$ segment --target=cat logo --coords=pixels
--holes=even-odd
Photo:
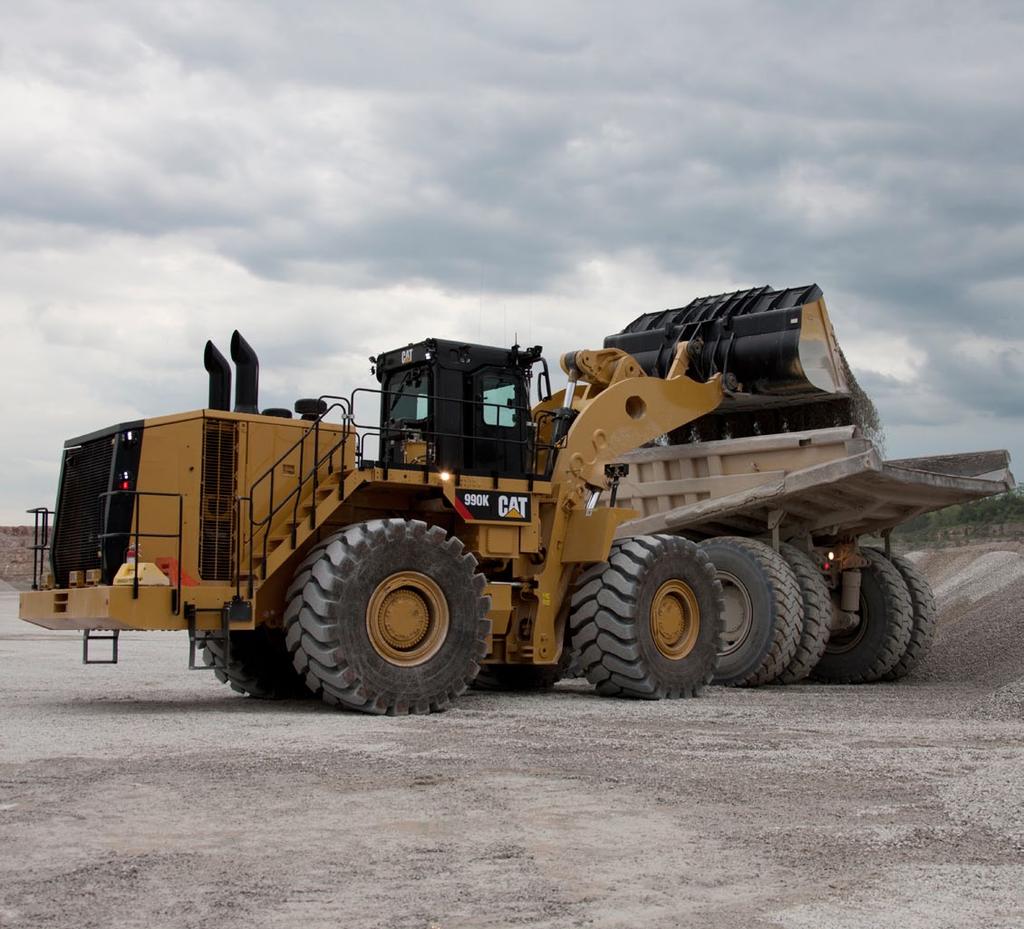
[[[530,495],[519,495],[499,494],[490,492],[460,489],[456,490],[453,502],[454,508],[463,519],[468,521],[477,520],[529,522],[531,518],[530,513]]]
[[[401,360],[401,364],[407,364],[413,361],[413,348],[402,349]]]
[[[521,520],[528,519],[528,506],[529,498],[525,496],[515,496],[499,495],[497,503],[498,514],[500,518],[507,519]]]

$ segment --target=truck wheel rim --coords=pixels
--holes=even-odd
[[[450,624],[448,604],[438,584],[431,578],[421,573],[405,571],[394,574],[377,586],[368,604],[366,614],[367,631],[372,646],[380,657],[392,664],[405,667],[420,665],[435,655],[444,643]]]
[[[700,608],[694,593],[688,584],[678,579],[673,579],[663,583],[654,596],[650,612],[650,624],[653,641],[660,654],[669,660],[680,660],[690,654],[698,639],[700,627]]]
[[[826,653],[831,655],[851,652],[859,646],[865,635],[867,627],[865,620],[866,612],[865,600],[862,594],[860,598],[859,611],[859,620],[855,626],[842,632],[837,631],[830,635],[826,648]]]
[[[723,644],[717,654],[724,656],[732,654],[741,648],[749,636],[753,623],[753,610],[749,594],[746,589],[735,576],[727,572],[718,572],[718,578],[722,585],[724,598],[723,621],[724,619]]]

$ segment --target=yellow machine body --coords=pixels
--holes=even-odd
[[[427,466],[430,442],[412,433],[402,443],[401,464],[362,460],[359,430],[347,414],[332,425],[325,416],[300,419],[208,409],[146,420],[135,426],[144,437],[136,466],[127,477],[123,495],[130,503],[116,536],[98,541],[108,573],[132,547],[139,562],[160,567],[168,583],[151,585],[140,567],[137,582],[113,584],[99,568],[70,571],[67,577],[51,577],[21,598],[21,618],[49,629],[112,630],[282,628],[288,587],[307,552],[321,539],[357,522],[399,517],[439,526],[462,542],[488,580],[490,633],[485,663],[552,665],[561,658],[570,590],[582,566],[605,561],[620,524],[638,515],[631,509],[597,504],[610,483],[605,468],[626,453],[716,409],[723,401],[723,376],[695,372],[693,344],[678,342],[666,368],[648,375],[636,358],[620,347],[576,352],[562,358],[570,385],[532,408],[539,477],[447,472],[439,461]],[[814,362],[816,382],[824,371],[837,372],[831,328],[821,302],[803,342],[825,347]],[[499,500],[496,512],[474,517],[466,511],[467,494]],[[109,441],[122,443],[131,430],[116,426]]]

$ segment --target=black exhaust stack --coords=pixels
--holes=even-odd
[[[226,411],[230,411],[232,374],[228,362],[210,340],[205,345],[204,358],[204,366],[209,375],[209,409]]]
[[[259,364],[257,355],[237,329],[232,334],[230,345],[231,358],[236,367],[237,376],[234,412],[254,414],[258,412],[258,388]]]

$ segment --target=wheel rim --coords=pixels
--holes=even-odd
[[[826,648],[826,655],[842,654],[850,652],[857,648],[864,638],[867,628],[867,624],[865,620],[866,610],[863,594],[860,598],[858,623],[851,628],[842,632],[837,632],[830,635]]]
[[[419,665],[427,661],[437,653],[445,641],[450,625],[450,619],[447,601],[437,583],[426,575],[416,572],[398,572],[380,583],[369,600],[366,613],[367,631],[371,644],[380,657],[392,664],[404,667]]]
[[[650,625],[653,641],[659,653],[668,660],[681,660],[690,654],[697,642],[700,629],[700,608],[693,590],[683,580],[673,579],[662,584],[653,598],[650,613]]]
[[[753,609],[749,594],[746,589],[735,576],[727,572],[718,572],[718,578],[722,585],[724,598],[723,621],[724,619],[723,645],[719,651],[719,655],[724,656],[732,654],[742,647],[749,635],[753,625]]]

